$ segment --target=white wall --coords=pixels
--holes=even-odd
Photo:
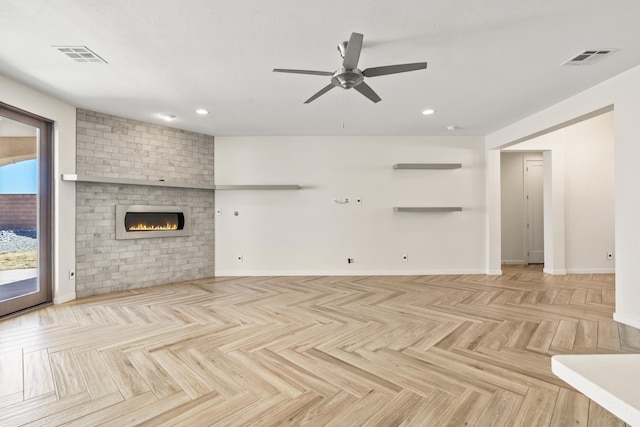
[[[615,269],[614,260],[607,260],[606,253],[614,251],[615,236],[614,187],[614,112],[608,112],[603,114],[514,146],[507,149],[530,150],[534,149],[547,150],[564,150],[564,162],[562,166],[565,184],[564,198],[565,216],[565,267],[567,273],[613,273]]]
[[[537,159],[542,160],[542,153],[501,152],[501,219],[502,223],[501,234],[502,263],[511,264],[525,264],[526,242],[526,216],[524,198],[525,194],[524,183],[524,159]]]
[[[54,263],[53,294],[55,303],[62,303],[75,298],[75,279],[68,280],[68,269],[75,269],[75,184],[60,181],[61,173],[75,173],[76,125],[76,110],[71,106],[11,80],[0,75],[0,101],[54,121],[54,223]]]
[[[614,162],[614,112],[603,115],[558,131],[556,137],[565,140],[565,203],[566,267],[568,273],[615,273],[615,262],[607,259],[607,252],[613,252],[615,247],[615,188],[614,177],[615,173]]]
[[[637,267],[637,261],[640,257],[640,228],[637,222],[637,214],[640,210],[640,194],[637,190],[637,184],[640,180],[640,169],[637,165],[637,160],[640,156],[640,78],[640,67],[636,67],[570,98],[490,135],[486,139],[486,147],[489,153],[519,140],[600,109],[613,105],[615,113],[614,135],[615,145],[615,239],[616,265],[616,311],[614,317],[618,321],[640,328],[640,271]],[[489,216],[500,215],[500,198],[493,187],[487,187]],[[488,239],[489,248],[500,241],[500,229],[489,220]],[[494,269],[500,261],[492,250],[487,266],[488,270]],[[487,174],[495,174],[495,164],[491,163]],[[490,185],[495,187],[495,183],[491,180]]]
[[[298,191],[216,191],[216,208],[222,209],[222,215],[216,217],[216,275],[382,274],[482,273],[485,265],[484,232],[485,215],[483,139],[478,137],[217,137],[215,147],[215,184],[299,184],[305,187]],[[393,163],[462,163],[462,168],[454,170],[393,170]],[[449,213],[401,213],[392,211],[394,206],[461,206],[464,211]],[[332,198],[350,198],[351,203],[344,205],[333,204]],[[355,197],[363,197],[362,205],[355,204]],[[401,261],[402,254],[409,254],[409,262]],[[355,264],[346,264],[347,257],[355,258]],[[236,259],[241,253],[244,259],[240,264]]]
[[[544,262],[544,272],[551,274],[563,275],[567,273],[566,269],[565,230],[565,199],[564,146],[543,152],[544,170],[544,238],[545,245]]]

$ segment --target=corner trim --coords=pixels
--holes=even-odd
[[[244,276],[255,277],[263,276],[267,277],[280,276],[420,276],[443,275],[453,275],[472,274],[485,275],[485,271],[480,269],[469,269],[467,270],[375,270],[371,271],[365,270],[312,270],[308,271],[280,270],[221,270],[215,272],[215,277],[240,277]]]
[[[591,269],[587,268],[583,269],[579,268],[574,268],[576,269],[566,269],[566,273],[569,274],[615,274],[615,268],[601,268]]]
[[[543,271],[545,273],[553,275],[566,275],[567,273],[567,271],[565,269],[551,270],[544,268]]]
[[[632,327],[639,329],[640,329],[640,319],[636,319],[621,315],[616,312],[613,315],[613,317],[614,321],[625,324]]]
[[[75,291],[73,292],[62,295],[54,297],[53,302],[55,304],[62,304],[76,299],[76,295]]]

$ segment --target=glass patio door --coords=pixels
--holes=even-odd
[[[52,201],[52,123],[45,119],[0,103],[0,316],[2,316],[51,301],[52,254]]]

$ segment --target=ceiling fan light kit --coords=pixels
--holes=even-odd
[[[354,88],[374,103],[381,101],[381,98],[377,95],[373,89],[364,82],[365,77],[372,77],[418,70],[427,68],[427,62],[394,65],[368,68],[362,71],[357,68],[362,47],[363,35],[358,33],[352,33],[349,41],[342,42],[338,44],[337,48],[343,58],[342,66],[336,72],[289,69],[273,69],[274,72],[327,76],[331,76],[331,83],[326,86],[305,101],[306,105],[335,87],[340,87],[344,89],[349,89]]]

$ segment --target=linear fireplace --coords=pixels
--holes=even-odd
[[[116,239],[136,239],[141,238],[164,237],[188,236],[191,234],[190,213],[190,207],[162,206],[130,205],[116,205]]]

